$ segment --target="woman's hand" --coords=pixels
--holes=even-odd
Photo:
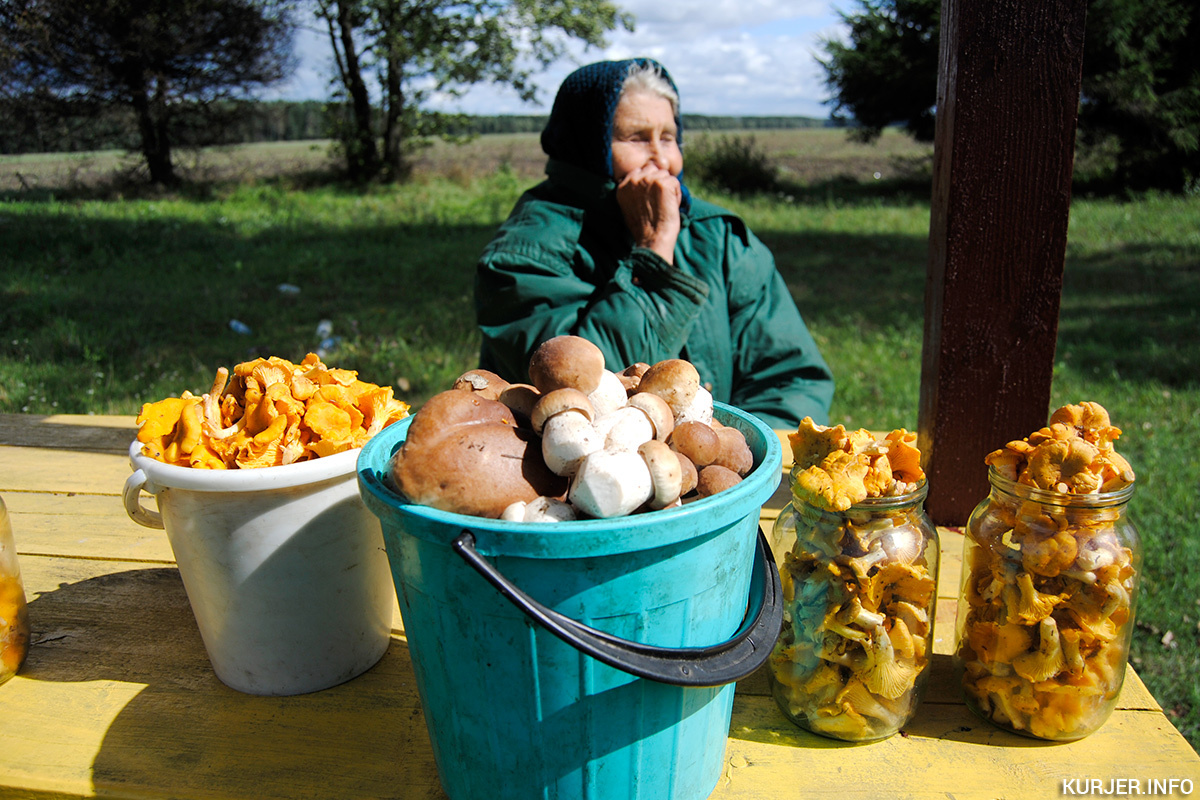
[[[672,264],[674,247],[680,231],[680,204],[682,200],[682,192],[679,181],[666,170],[650,163],[625,175],[616,188],[616,198],[626,224],[636,245],[652,250],[661,256],[667,263]]]

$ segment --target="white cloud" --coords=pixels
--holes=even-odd
[[[609,45],[601,50],[572,46],[570,57],[552,65],[538,76],[540,105],[523,104],[510,89],[489,85],[474,86],[461,98],[432,98],[431,106],[480,114],[515,114],[546,113],[563,78],[578,65],[598,60],[645,56],[656,58],[668,68],[680,89],[684,113],[718,115],[797,115],[822,117],[828,115],[823,71],[817,62],[820,39],[845,35],[831,0],[722,0],[685,5],[654,0],[627,0],[622,6],[635,16],[635,32],[617,31],[609,35]],[[310,32],[298,40],[297,52],[303,67],[286,87],[271,94],[283,97],[325,97],[332,69],[328,43],[321,34]]]

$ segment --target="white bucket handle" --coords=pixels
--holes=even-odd
[[[164,526],[160,512],[145,509],[140,502],[140,494],[147,484],[148,479],[143,469],[136,469],[127,479],[124,486],[123,495],[124,506],[130,518],[139,524],[149,528],[163,529]]]

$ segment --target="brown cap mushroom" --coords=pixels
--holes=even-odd
[[[698,481],[698,471],[695,465],[688,457],[677,451],[674,451],[679,462],[682,476],[680,496],[683,497],[688,495],[696,489]]]
[[[649,392],[635,394],[629,398],[628,405],[639,409],[647,415],[654,427],[656,440],[666,441],[674,430],[675,424],[673,413],[666,401],[657,395]]]
[[[520,423],[527,426],[531,424],[531,420],[533,409],[541,397],[541,393],[531,384],[518,383],[510,385],[501,392],[497,399],[511,410]]]
[[[653,484],[653,495],[649,501],[650,509],[661,509],[678,500],[682,492],[683,473],[677,454],[661,441],[652,440],[642,444],[638,449],[650,472]]]
[[[590,394],[599,386],[605,367],[603,353],[596,345],[581,337],[570,335],[560,335],[552,338],[541,344],[532,354],[529,365],[530,382],[543,393],[566,387],[577,389],[585,394]]]
[[[498,399],[501,393],[509,386],[509,382],[493,372],[481,369],[474,369],[464,373],[457,378],[452,388],[475,393],[492,400]]]
[[[749,473],[753,466],[753,456],[743,433],[735,428],[721,425],[713,427],[720,443],[719,453],[712,463],[727,467],[743,477]]]
[[[718,456],[720,452],[720,441],[715,431],[709,426],[699,422],[686,422],[675,427],[668,440],[668,444],[675,450],[687,456],[695,465],[699,469],[711,464]]]
[[[540,442],[530,430],[515,427],[512,412],[501,403],[458,389],[434,395],[417,413],[407,432],[406,440],[393,458],[391,468],[392,481],[411,501],[447,511],[497,519],[511,503],[521,500],[530,501],[539,496],[563,497],[567,482],[547,469],[540,455]],[[476,414],[466,414],[472,407]]]
[[[649,364],[642,362],[635,362],[616,375],[626,389],[628,395],[632,395],[636,393],[642,376],[649,368]]]
[[[577,411],[585,416],[589,421],[593,419],[594,415],[593,407],[585,393],[573,388],[561,388],[543,394],[533,408],[530,419],[534,432],[540,435],[547,420],[558,414],[568,411]]]
[[[690,362],[680,359],[669,359],[652,364],[642,376],[638,386],[638,393],[650,392],[664,398],[676,416],[691,403],[700,387],[700,380],[698,372]]]
[[[700,497],[708,497],[732,487],[741,482],[742,478],[735,472],[725,467],[717,465],[709,465],[699,469],[697,492]]]

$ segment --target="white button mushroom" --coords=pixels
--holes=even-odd
[[[616,374],[608,370],[603,370],[598,387],[587,395],[592,405],[597,418],[605,415],[625,406],[628,402],[628,396],[625,387]]]
[[[648,465],[636,450],[609,451],[603,450],[592,454],[583,460],[572,482],[568,497],[577,510],[595,518],[608,518],[630,514],[649,500],[654,494],[653,480]]]
[[[711,394],[705,387],[699,386],[690,401],[676,410],[675,417],[676,424],[691,421],[701,422],[705,424],[711,424],[713,420],[713,399]]]
[[[655,428],[649,417],[641,410],[630,406],[626,406],[593,421],[593,425],[606,450],[636,450],[642,443],[655,439]]]
[[[569,476],[575,473],[582,459],[594,452],[601,450],[605,440],[599,435],[589,419],[582,413],[576,410],[569,410],[559,413],[544,423],[542,434],[542,453],[545,464],[555,474]]]

